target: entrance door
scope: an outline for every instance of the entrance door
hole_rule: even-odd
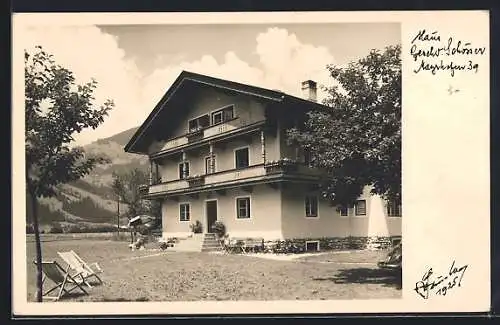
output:
[[[209,200],[211,201],[206,201],[206,206],[207,226],[207,232],[209,233],[213,232],[211,228],[214,223],[217,219],[217,201],[215,200]]]

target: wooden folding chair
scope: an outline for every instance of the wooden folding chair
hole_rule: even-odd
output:
[[[88,264],[72,250],[67,252],[56,252],[68,265],[72,270],[78,274],[84,284],[85,283],[90,289],[92,286],[87,280],[92,277],[94,277],[102,284],[103,282],[97,274],[104,272],[97,262]],[[94,266],[95,269],[91,268],[90,265]]]
[[[62,268],[62,266],[55,261],[42,261],[41,265],[43,274],[42,277],[42,290],[47,278],[48,278],[56,285],[51,288],[45,292],[42,292],[42,298],[49,299],[54,301],[58,301],[64,294],[68,294],[72,291],[76,289],[80,289],[84,294],[88,295],[88,292],[81,286],[81,282],[77,281],[74,276],[69,274],[69,265],[66,270]],[[48,295],[59,288],[57,295],[53,296]],[[32,262],[37,265],[36,261]]]

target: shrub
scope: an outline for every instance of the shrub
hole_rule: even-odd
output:
[[[274,253],[279,254],[300,253],[305,252],[305,241],[303,240],[298,240],[286,239],[288,240],[283,240],[275,242],[274,245],[268,245],[268,250],[269,250]]]
[[[224,237],[224,236],[226,233],[226,228],[224,224],[220,221],[215,221],[215,222],[212,226],[211,230],[220,238]]]
[[[53,225],[50,227],[48,232],[52,234],[58,234],[63,233],[63,230],[61,226],[59,225]]]
[[[190,227],[192,232],[195,233],[202,233],[203,229],[202,228],[202,223],[198,220],[196,220],[196,222],[191,224]]]

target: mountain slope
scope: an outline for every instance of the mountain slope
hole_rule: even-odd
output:
[[[70,222],[77,223],[83,222],[104,223],[116,223],[117,204],[116,197],[111,188],[113,172],[124,173],[136,168],[146,171],[148,170],[148,157],[135,154],[126,153],[123,148],[138,128],[136,127],[119,133],[104,139],[99,139],[85,146],[85,151],[89,153],[108,157],[112,161],[108,164],[96,166],[90,174],[81,179],[59,187],[57,196],[53,198],[40,200],[40,208],[42,223],[51,224],[58,222]],[[120,203],[120,209],[122,213],[128,209],[126,205]],[[31,212],[27,211],[27,220],[29,220]]]

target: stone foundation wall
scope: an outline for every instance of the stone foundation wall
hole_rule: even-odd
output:
[[[352,237],[339,237],[317,238],[306,238],[282,240],[266,241],[264,243],[264,251],[274,253],[300,253],[306,251],[306,242],[315,241],[319,242],[319,251],[342,250],[359,250],[370,249],[374,250],[379,249],[386,249],[392,246],[392,242],[391,237]]]

